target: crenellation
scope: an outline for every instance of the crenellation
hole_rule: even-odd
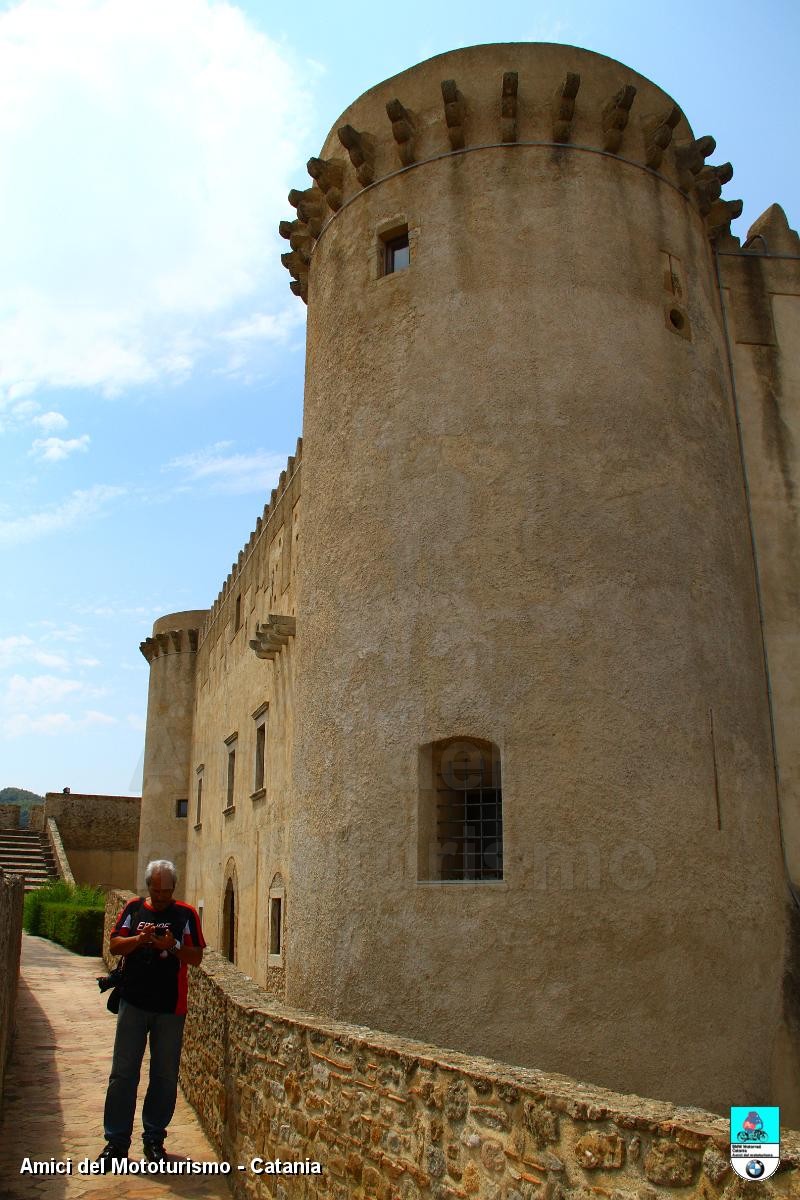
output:
[[[800,239],[797,232],[790,227],[785,211],[779,204],[773,204],[749,227],[744,248],[750,251],[757,250],[762,253],[778,255],[800,256]]]
[[[505,143],[513,143],[517,141],[517,99],[519,79],[518,72],[514,71],[508,71],[503,74],[501,97],[501,140]]]
[[[399,158],[402,166],[410,166],[415,160],[414,137],[414,122],[412,116],[405,108],[399,99],[394,99],[386,103],[386,111],[392,126],[392,134],[395,141]]]
[[[624,132],[628,124],[631,110],[637,91],[634,85],[626,84],[613,95],[603,108],[602,113],[603,145],[604,150],[611,153],[617,153],[620,148]]]
[[[441,82],[441,88],[446,126],[451,149],[456,150],[463,149],[465,142],[464,121],[465,111],[464,100],[454,79],[448,79]]]
[[[358,131],[351,124],[346,124],[337,131],[340,142],[348,152],[351,163],[355,169],[357,178],[362,187],[368,187],[375,179],[375,155],[373,142],[369,135]]]
[[[581,83],[581,75],[576,72],[568,71],[563,81],[555,91],[552,103],[552,134],[554,142],[565,143],[570,140],[571,127],[575,109],[575,102]]]

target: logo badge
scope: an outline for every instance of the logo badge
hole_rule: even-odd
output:
[[[730,1128],[731,1164],[735,1172],[746,1181],[759,1181],[768,1179],[777,1171],[780,1160],[779,1108],[767,1106],[738,1106],[730,1109]]]

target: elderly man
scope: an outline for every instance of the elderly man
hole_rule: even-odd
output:
[[[174,864],[164,859],[148,863],[145,880],[150,898],[130,900],[120,915],[110,937],[110,952],[124,957],[123,979],[111,1071],[105,1105],[104,1122],[107,1143],[98,1160],[108,1167],[112,1159],[126,1158],[132,1135],[140,1070],[148,1037],[150,1044],[149,1084],[142,1109],[144,1157],[157,1163],[165,1160],[164,1139],[175,1108],[187,994],[187,966],[200,964],[205,944],[197,912],[189,905],[173,898],[177,875]]]

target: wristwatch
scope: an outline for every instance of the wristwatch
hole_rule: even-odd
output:
[[[181,948],[181,943],[176,939],[174,944],[168,948],[168,952],[172,954],[177,955]]]

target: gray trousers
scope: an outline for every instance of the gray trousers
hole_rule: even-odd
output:
[[[150,1045],[150,1061],[149,1082],[142,1113],[144,1138],[163,1140],[175,1108],[185,1015],[152,1012],[138,1008],[122,1000],[119,1009],[111,1071],[105,1104],[104,1123],[106,1140],[127,1147],[132,1136],[140,1072],[148,1037]]]

